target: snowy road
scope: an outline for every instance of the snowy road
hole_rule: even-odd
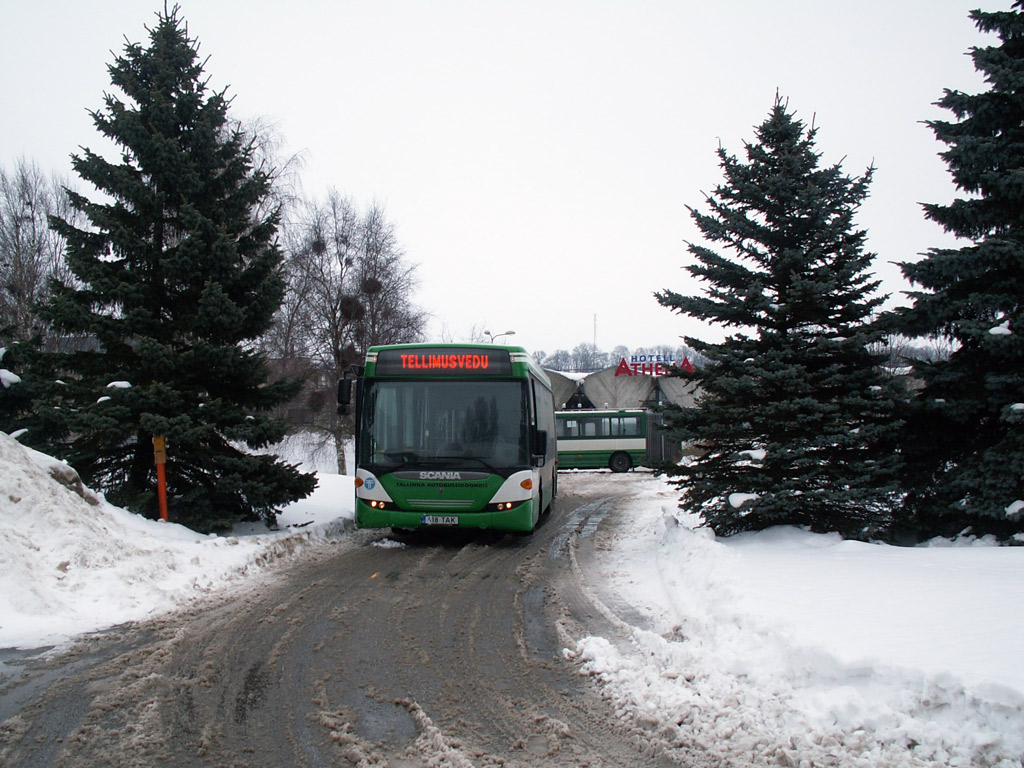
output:
[[[615,530],[641,477],[581,474],[563,476],[556,510],[533,536],[438,537],[397,542],[376,532],[360,532],[220,596],[212,603],[96,637],[60,657],[28,665],[20,683],[5,687],[0,703],[6,723],[0,738],[0,761],[6,766],[208,765],[213,766],[426,766],[536,768],[551,766],[664,766],[704,764],[700,757],[661,750],[643,727],[619,718],[562,651],[588,635],[619,638],[634,617],[629,607],[597,593],[601,580],[587,578],[592,556]]]

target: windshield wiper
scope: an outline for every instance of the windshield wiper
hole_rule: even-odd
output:
[[[393,452],[385,451],[381,451],[377,454],[388,458],[392,462],[405,464],[421,462],[425,459],[412,451],[399,451]]]
[[[410,469],[418,467],[425,467],[442,465],[451,466],[458,466],[469,461],[477,462],[490,472],[497,474],[497,469],[489,462],[479,457],[462,455],[423,456],[411,451],[383,452],[378,453],[389,460],[391,467],[405,467]]]
[[[468,461],[474,461],[478,462],[490,472],[493,473],[497,473],[496,468],[491,464],[480,457],[461,455],[453,455],[451,456],[439,456],[433,457],[433,459],[456,463]]]

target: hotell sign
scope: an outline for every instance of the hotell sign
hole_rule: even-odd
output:
[[[660,354],[635,354],[628,359],[622,357],[614,376],[664,376],[668,374],[670,369],[677,365],[673,354],[664,355]],[[694,368],[687,357],[677,366],[684,371],[693,372]]]

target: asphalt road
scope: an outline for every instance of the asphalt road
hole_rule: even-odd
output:
[[[563,473],[554,510],[533,535],[458,535],[451,531],[398,539],[377,531],[359,531],[189,609],[92,637],[60,656],[8,661],[0,687],[0,766],[58,766],[351,766],[506,768],[674,766],[683,765],[640,725],[621,720],[563,650],[585,635],[598,634],[623,643],[622,622],[639,621],[607,595],[588,568],[594,548],[613,545],[616,526],[628,523],[628,502],[645,476],[602,473]]]

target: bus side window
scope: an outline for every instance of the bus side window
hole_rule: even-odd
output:
[[[582,420],[583,436],[597,438],[606,437],[610,434],[609,419],[606,417],[591,417]]]
[[[550,390],[541,385],[536,379],[531,377],[530,383],[533,396],[533,404],[534,424],[537,431],[546,433],[547,442],[543,451],[545,457],[553,457],[557,455],[557,438],[556,434],[557,426],[555,417],[553,396]]]

